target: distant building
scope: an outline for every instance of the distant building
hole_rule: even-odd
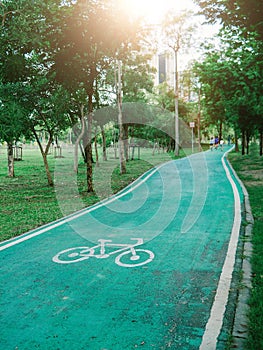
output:
[[[172,54],[167,53],[163,52],[164,53],[159,53],[154,56],[151,63],[156,70],[154,85],[157,86],[162,83],[167,82],[167,84],[173,88],[174,86],[174,60]]]
[[[168,86],[172,89],[174,89],[175,80],[175,76],[174,57],[173,52],[161,52],[154,55],[151,61],[151,65],[156,69],[154,80],[154,85],[157,86],[165,82],[166,82]],[[193,92],[191,86],[191,79],[189,70],[186,70],[178,72],[179,97],[185,101],[196,101],[197,97],[196,93]]]

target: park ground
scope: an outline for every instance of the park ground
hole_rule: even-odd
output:
[[[6,161],[5,154],[2,149],[0,156],[0,182],[1,192],[0,196],[1,212],[0,224],[1,228],[1,241],[28,231],[31,229],[55,220],[65,214],[69,214],[70,206],[59,206],[55,190],[47,186],[45,175],[40,156],[36,150],[28,150],[24,155],[24,160],[16,163],[16,176],[13,180],[6,177]],[[263,183],[262,174],[263,166],[262,157],[257,156],[256,146],[253,146],[250,156],[242,156],[238,153],[230,153],[229,159],[249,192],[250,201],[255,221],[253,236],[253,240],[254,248],[252,260],[253,268],[253,286],[251,298],[249,303],[250,307],[249,338],[245,349],[258,349],[263,348],[262,329],[262,304],[263,296],[262,279],[263,263],[261,258],[262,254],[263,241],[262,234],[263,230],[262,217],[263,208],[262,207]],[[129,163],[127,176],[121,182],[116,163],[112,175],[111,191],[117,192],[119,190],[151,167],[168,159],[163,159],[166,155],[161,152],[157,154],[153,157],[150,151],[147,159],[141,160],[135,160]],[[104,189],[102,185],[104,178],[103,173],[101,176],[101,182],[98,178],[97,184],[99,191],[99,196],[89,195],[85,194],[85,167],[81,164],[80,172],[76,181],[81,201],[77,201],[77,205],[88,206],[109,195],[109,189]],[[51,168],[55,169],[55,159],[50,157]]]
[[[250,260],[252,265],[252,286],[251,295],[249,301],[249,310],[248,339],[245,345],[245,350],[254,350],[263,349],[263,199],[263,157],[259,155],[258,145],[255,144],[251,146],[250,155],[245,155],[243,156],[239,153],[232,152],[229,156],[229,160],[248,191],[250,203],[254,220],[252,235],[253,252]]]

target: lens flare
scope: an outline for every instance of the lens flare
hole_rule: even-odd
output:
[[[124,0],[125,6],[130,14],[134,17],[140,17],[144,18],[147,22],[152,23],[160,23],[166,13],[170,10],[174,10],[179,12],[184,9],[191,9],[195,6],[191,0],[184,0],[183,2],[178,0],[161,0],[163,1],[157,0]]]

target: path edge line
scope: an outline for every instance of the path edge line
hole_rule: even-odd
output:
[[[233,344],[232,348],[242,349],[245,348],[245,342],[248,338],[248,326],[249,320],[248,316],[249,308],[248,301],[250,297],[252,286],[252,268],[250,260],[251,260],[253,251],[252,237],[252,233],[254,224],[254,219],[250,203],[249,196],[248,192],[245,186],[228,160],[228,163],[242,190],[244,197],[244,217],[246,224],[244,228],[244,232],[243,257],[241,266],[242,272],[242,278],[241,282],[242,286],[242,289],[239,289],[232,333],[233,340]]]
[[[221,160],[227,177],[231,185],[234,196],[234,218],[227,252],[218,284],[213,304],[210,312],[210,316],[208,320],[199,350],[215,350],[217,345],[217,340],[222,328],[226,307],[228,300],[232,279],[236,257],[238,243],[240,232],[242,216],[240,198],[237,186],[225,161],[227,154],[234,148],[232,148],[224,153]]]

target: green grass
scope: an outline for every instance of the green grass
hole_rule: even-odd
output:
[[[253,246],[253,255],[251,260],[253,273],[252,284],[253,285],[251,295],[249,302],[250,307],[249,318],[249,336],[246,345],[246,350],[256,350],[263,349],[263,158],[258,155],[259,154],[257,145],[253,145],[251,148],[251,155],[242,156],[238,153],[230,153],[229,158],[238,175],[248,190],[251,207],[255,222],[254,224],[252,240]]]

